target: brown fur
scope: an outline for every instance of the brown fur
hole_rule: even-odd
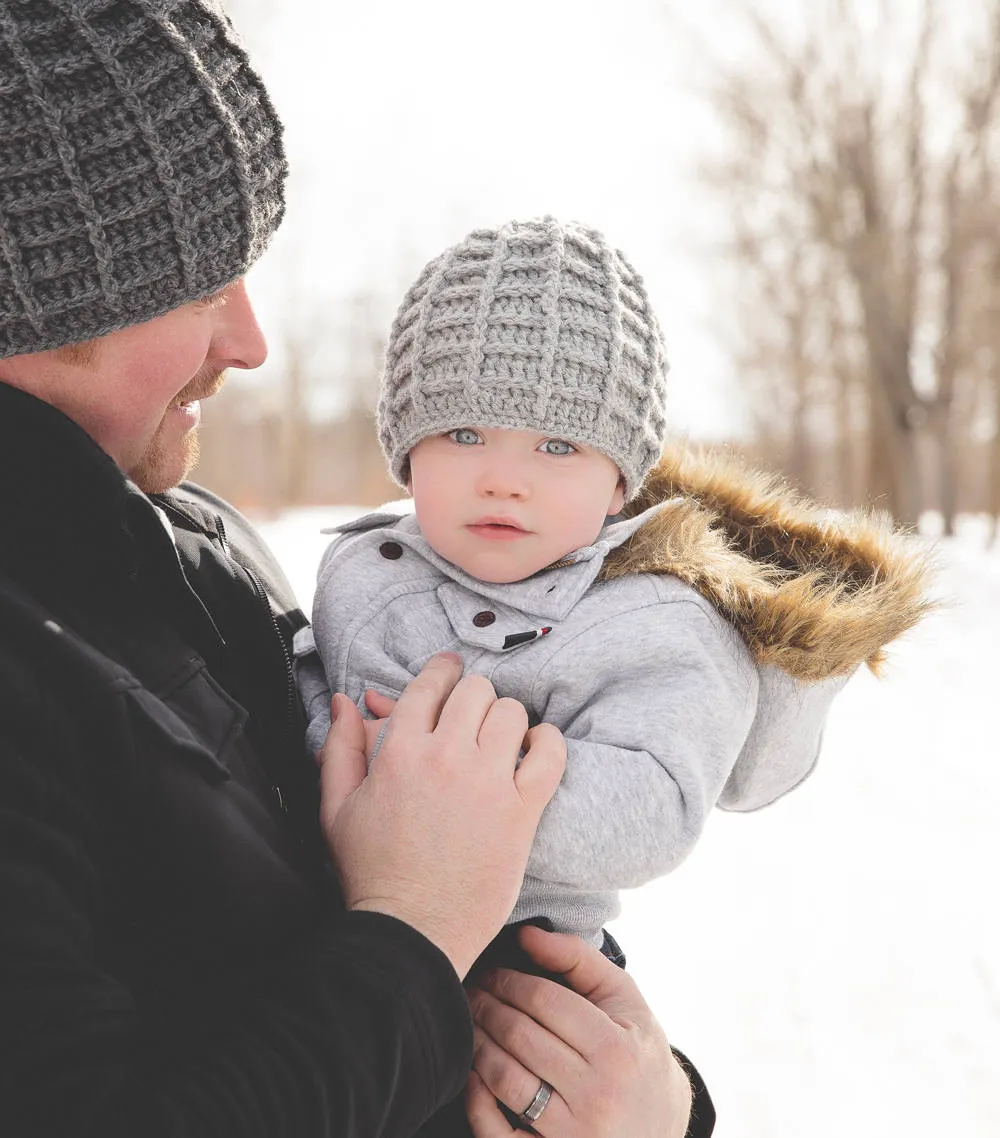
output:
[[[668,448],[625,513],[631,517],[659,502],[675,499],[606,559],[600,576],[605,580],[636,572],[670,573],[688,583],[713,604],[739,630],[759,664],[773,666],[806,681],[850,673],[863,661],[877,674],[887,644],[917,623],[933,607],[926,595],[931,573],[929,561],[887,517],[859,511],[842,513],[826,509],[794,493],[776,477],[746,468],[728,456]]]

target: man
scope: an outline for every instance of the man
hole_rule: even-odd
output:
[[[365,732],[355,707],[339,697],[317,784],[288,663],[288,643],[303,619],[274,560],[242,517],[211,494],[182,482],[196,460],[199,401],[217,391],[227,367],[255,368],[267,352],[242,281],[283,216],[284,158],[279,124],[260,80],[211,0],[0,0],[0,692],[0,1130],[6,1137],[410,1135],[463,1088],[473,1055],[472,1017],[460,981],[512,907],[538,817],[560,778],[564,754],[558,732],[528,728],[523,710],[445,656],[434,659],[398,701],[373,773],[365,778]],[[684,1134],[691,1089],[637,992],[585,950],[533,929],[524,942],[542,966],[564,972],[589,1001],[537,978],[497,977],[472,998],[479,1034],[467,1105],[479,1138],[510,1132],[493,1095],[555,1134]]]

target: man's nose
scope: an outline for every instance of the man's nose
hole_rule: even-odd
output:
[[[227,293],[225,304],[218,310],[219,319],[213,344],[213,354],[220,368],[232,367],[251,370],[260,366],[267,357],[267,344],[246,289],[245,281],[241,279],[235,283]]]

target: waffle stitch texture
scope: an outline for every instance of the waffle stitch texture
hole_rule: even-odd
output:
[[[215,0],[0,0],[0,358],[65,345],[139,323],[223,288],[244,273],[264,249],[284,213],[285,160],[280,123],[265,90]]]
[[[635,495],[661,451],[665,425],[666,363],[662,335],[640,277],[625,258],[595,230],[546,218],[478,230],[428,264],[404,299],[390,333],[377,415],[380,441],[394,479],[406,485],[409,450],[422,438],[464,425],[537,430],[597,448],[615,461],[624,476],[627,499]]]

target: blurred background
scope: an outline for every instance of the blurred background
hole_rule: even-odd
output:
[[[884,682],[858,672],[833,707],[818,768],[802,788],[758,815],[712,814],[703,842],[675,873],[628,894],[613,930],[652,1009],[707,1076],[719,1108],[718,1138],[932,1138],[1000,1133],[1000,912],[991,900],[1000,856],[997,702],[1000,617],[1000,0],[227,0],[286,121],[291,173],[287,219],[249,282],[272,348],[258,373],[232,373],[224,392],[204,405],[203,459],[196,476],[255,515],[308,612],[325,527],[399,492],[386,481],[371,417],[384,341],[401,297],[426,261],[477,226],[549,213],[600,227],[642,272],[668,338],[671,430],[676,437],[737,448],[836,505],[877,505],[928,535],[940,564],[940,610],[894,649]]]
[[[371,422],[383,346],[400,297],[426,261],[478,225],[551,213],[601,228],[643,273],[669,342],[671,430],[678,436],[735,446],[837,505],[876,504],[905,522],[952,532],[958,514],[994,518],[982,532],[993,541],[1000,501],[1000,1],[991,0],[507,0],[502,4],[461,0],[228,0],[235,22],[248,42],[286,122],[291,175],[287,220],[250,281],[272,348],[260,372],[233,376],[223,395],[206,405],[201,480],[255,514],[317,503],[373,504],[392,496]]]

